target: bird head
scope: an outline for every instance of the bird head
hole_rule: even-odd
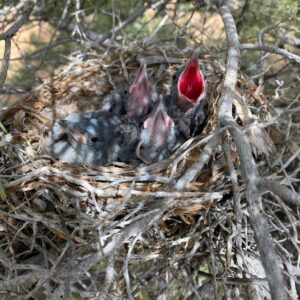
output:
[[[143,122],[142,127],[139,138],[140,142],[136,151],[136,155],[145,162],[150,163],[154,162],[159,161],[171,154],[172,151],[175,147],[176,142],[175,125],[173,120],[167,113],[164,103],[161,99],[154,109],[147,117]]]
[[[179,75],[177,85],[177,98],[176,103],[179,108],[184,112],[186,112],[190,109],[197,105],[204,96],[205,94],[205,81],[199,65],[198,59],[195,57],[190,60],[181,74]]]
[[[166,146],[168,142],[174,135],[174,127],[175,127],[173,119],[169,117],[166,111],[164,103],[161,99],[156,107],[150,115],[144,120],[141,138],[145,145],[152,145],[150,146],[158,148]]]
[[[125,110],[128,117],[133,118],[139,118],[145,116],[148,112],[149,108],[151,104],[151,86],[148,80],[147,71],[146,65],[144,64],[140,66],[140,67],[134,81],[129,88],[129,93],[127,101],[125,103]]]

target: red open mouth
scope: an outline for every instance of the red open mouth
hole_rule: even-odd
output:
[[[179,77],[177,86],[178,90],[179,98],[184,101],[188,101],[189,103],[194,105],[201,100],[204,95],[205,87],[205,82],[199,66],[197,58],[192,58],[189,62],[185,69]]]

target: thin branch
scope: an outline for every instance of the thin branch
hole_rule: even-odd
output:
[[[44,271],[35,271],[27,274],[18,276],[12,279],[1,280],[0,282],[0,286],[1,294],[3,295],[5,291],[10,292],[18,293],[26,291],[27,288],[35,284],[40,280],[45,278],[48,276],[48,272]]]
[[[2,64],[0,70],[0,91],[1,91],[4,85],[7,75],[7,73],[9,65],[11,50],[11,40],[12,38],[26,21],[27,21],[32,11],[34,6],[33,2],[28,2],[28,7],[25,8],[21,15],[17,18],[16,22],[9,27],[5,32],[0,34],[0,40],[5,40],[5,46]]]
[[[215,150],[219,143],[219,133],[217,130],[211,139],[205,146],[198,158],[196,162],[191,165],[188,169],[177,182],[176,187],[177,190],[181,190],[185,188],[187,184],[191,182],[202,170],[204,168],[205,164],[212,154],[214,150]]]
[[[222,142],[222,146],[224,151],[226,163],[228,167],[229,174],[231,179],[233,192],[234,202],[236,221],[238,234],[237,243],[240,248],[242,244],[241,239],[241,230],[242,218],[241,205],[241,201],[240,188],[238,182],[238,178],[237,173],[234,167],[230,153],[230,149],[228,139],[224,136],[223,135]]]
[[[16,22],[8,28],[5,32],[0,34],[0,40],[2,40],[11,39],[17,32],[28,19],[32,11],[34,6],[33,2],[29,1],[31,2],[28,2],[28,7],[23,10],[22,15],[21,15],[17,18]]]
[[[300,206],[300,195],[292,191],[286,187],[282,185],[280,185],[275,181],[268,179],[264,178],[260,178],[258,182],[258,184],[261,188],[266,189],[278,196],[285,201],[290,204]]]
[[[256,44],[240,44],[239,46],[240,50],[256,50],[268,52],[275,54],[280,55],[286,58],[299,64],[300,64],[300,56],[297,55],[287,50],[272,46],[264,46]]]
[[[1,65],[0,72],[0,92],[1,92],[5,82],[9,65],[11,50],[11,39],[6,39],[5,42],[5,46],[3,58],[3,61]]]
[[[245,2],[240,15],[238,18],[237,23],[236,21],[237,33],[239,33],[242,27],[243,23],[245,20],[247,15],[246,14],[246,13],[248,10],[250,6],[250,4],[249,6],[250,0],[245,0]]]
[[[164,5],[169,1],[167,0],[160,0],[156,2],[152,4],[150,4],[144,5],[138,9],[132,14],[131,14],[129,18],[122,22],[117,26],[111,29],[108,33],[104,34],[102,34],[92,31],[85,31],[85,34],[87,38],[93,42],[98,45],[104,44],[105,45],[109,45],[110,43],[110,38],[114,36],[119,32],[123,30],[129,25],[131,24],[147,10],[151,8],[156,8],[162,5]],[[74,32],[77,26],[77,24],[63,21],[58,24],[58,26],[54,19],[53,18],[49,20],[50,24],[57,26],[70,32]]]

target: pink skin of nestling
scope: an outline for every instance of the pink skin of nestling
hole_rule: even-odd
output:
[[[135,79],[129,88],[129,96],[125,104],[126,115],[131,118],[139,118],[145,116],[148,112],[151,105],[151,86],[148,80],[147,71],[146,65],[143,64],[139,69]]]
[[[165,147],[170,140],[174,139],[175,133],[175,125],[173,119],[169,117],[166,111],[163,101],[160,101],[155,109],[148,117],[143,124],[143,128],[141,134],[141,139],[144,145],[150,145],[150,147],[161,148]]]

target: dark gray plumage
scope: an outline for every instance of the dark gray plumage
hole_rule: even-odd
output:
[[[50,155],[63,161],[72,164],[82,164],[92,166],[96,166],[109,164],[115,161],[120,161],[129,162],[134,159],[132,153],[138,142],[138,128],[136,124],[125,117],[110,112],[96,111],[88,113],[78,113],[72,114],[63,119],[55,121],[48,135],[45,140],[45,146]]]

